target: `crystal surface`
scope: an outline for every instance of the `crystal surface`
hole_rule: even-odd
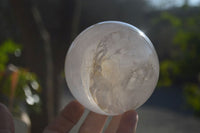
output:
[[[157,83],[159,75],[159,64],[156,52],[150,40],[146,36],[145,34],[135,27],[126,23],[115,21],[106,21],[92,26],[83,31],[73,42],[67,54],[65,65],[65,74],[68,85],[72,93],[77,100],[87,108],[95,112],[108,115],[117,115],[131,109],[136,109],[144,103],[151,95]]]

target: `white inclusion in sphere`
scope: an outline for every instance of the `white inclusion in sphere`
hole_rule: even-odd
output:
[[[145,34],[134,26],[123,22],[113,21],[105,21],[91,26],[82,32],[73,42],[67,54],[65,64],[65,74],[68,85],[74,97],[83,105],[90,110],[100,114],[111,115],[117,115],[131,109],[136,109],[144,103],[151,95],[157,83],[159,75],[159,61],[155,50],[151,42]]]

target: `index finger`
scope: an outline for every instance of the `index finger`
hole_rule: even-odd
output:
[[[79,103],[77,101],[73,101],[67,105],[61,112],[53,122],[48,126],[47,127],[44,132],[45,133],[64,133],[69,132],[74,125],[78,122],[82,115],[84,111],[84,107]]]
[[[133,110],[129,111],[128,111],[124,113],[121,117],[121,118],[118,129],[117,128],[117,133],[135,133],[136,131],[137,124],[138,120],[138,114]]]

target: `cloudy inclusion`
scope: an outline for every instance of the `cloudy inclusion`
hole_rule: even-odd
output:
[[[99,113],[106,115],[117,115],[131,109],[135,109],[142,105],[151,95],[157,83],[159,72],[159,65],[157,55],[153,46],[149,39],[139,30],[135,27],[126,23],[114,21],[106,21],[92,26],[83,31],[73,42],[67,54],[65,65],[65,74],[68,85],[74,97],[83,105],[90,110]]]
[[[103,37],[96,46],[93,52],[85,52],[87,53],[91,53],[87,56],[85,56],[83,61],[90,62],[90,69],[86,69],[89,71],[85,73],[82,78],[84,83],[85,74],[88,74],[89,82],[85,83],[89,87],[89,91],[92,97],[95,102],[104,112],[112,114],[119,114],[127,110],[131,109],[135,109],[145,102],[147,98],[152,93],[153,89],[148,89],[150,84],[154,83],[157,79],[153,77],[158,77],[157,69],[159,69],[159,67],[153,64],[157,64],[156,55],[152,49],[143,38],[142,36],[138,36],[137,33],[130,30],[120,30],[111,33]],[[87,57],[93,55],[93,58]],[[147,44],[141,44],[141,42]],[[82,66],[83,68],[87,66]],[[139,50],[139,52],[136,51]]]

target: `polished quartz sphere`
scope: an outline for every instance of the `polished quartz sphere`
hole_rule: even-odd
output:
[[[123,22],[115,21],[105,21],[91,26],[78,35],[70,47],[66,57],[65,66],[65,74],[68,86],[74,97],[83,105],[90,110],[100,114],[111,115],[117,115],[131,109],[136,109],[144,103],[151,95],[157,83],[159,75],[159,61],[155,50],[151,42],[143,32],[131,25]]]

